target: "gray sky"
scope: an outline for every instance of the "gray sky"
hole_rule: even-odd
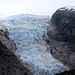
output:
[[[55,12],[56,10],[56,9],[66,6],[74,6],[75,4],[75,0],[0,0],[0,14],[7,15],[7,16],[19,14],[30,14],[43,15],[49,15],[49,16]]]

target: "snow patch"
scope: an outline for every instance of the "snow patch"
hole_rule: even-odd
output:
[[[61,10],[66,10],[71,11],[75,11],[75,6],[65,6],[65,7],[58,9]]]

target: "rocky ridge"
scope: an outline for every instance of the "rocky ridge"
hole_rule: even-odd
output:
[[[8,29],[7,29],[1,25],[0,28],[0,75],[32,75],[30,71],[26,68],[25,68],[21,62],[20,61],[18,57],[17,58],[15,51],[16,53],[16,44],[11,40],[10,39],[8,36]]]

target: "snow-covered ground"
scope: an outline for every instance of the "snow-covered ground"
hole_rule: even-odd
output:
[[[47,35],[47,30],[48,22],[50,17],[46,16],[48,17],[42,16],[32,15],[26,14],[28,15],[21,14],[23,15],[11,16],[10,17],[0,20],[0,24],[1,24],[8,28],[9,30],[9,36],[11,39],[12,41],[13,39],[16,44],[17,48],[17,53],[20,57],[21,60],[25,67],[27,67],[33,74],[34,75],[54,75],[55,73],[59,73],[64,71],[66,68],[63,64],[58,61],[50,54],[50,50],[48,46],[45,41],[45,38],[46,40],[48,36]]]

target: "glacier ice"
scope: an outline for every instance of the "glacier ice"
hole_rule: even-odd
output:
[[[64,71],[65,69],[66,71],[66,67],[52,56],[50,53],[50,50],[48,46],[45,41],[46,38],[47,40],[47,29],[48,25],[49,17],[32,15],[26,14],[28,15],[21,14],[23,15],[11,16],[10,17],[0,20],[0,24],[2,24],[6,27],[8,28],[9,32],[9,36],[12,41],[13,39],[16,44],[17,48],[17,54],[19,55],[20,59],[24,65],[26,67],[31,71],[33,75],[54,75],[55,73],[59,73]],[[45,37],[42,36],[45,35]]]

